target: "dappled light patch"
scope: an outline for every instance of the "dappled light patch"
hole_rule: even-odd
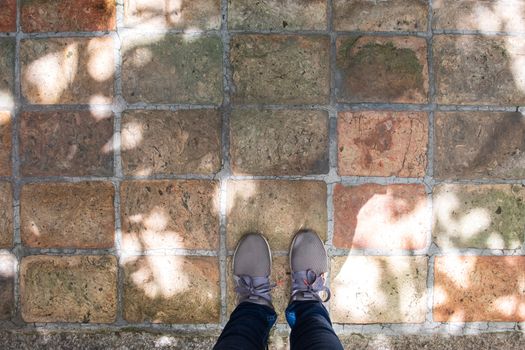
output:
[[[427,246],[430,227],[431,213],[424,185],[393,185],[385,186],[373,184],[346,187],[339,184],[335,186],[334,197],[335,220],[334,237],[334,245],[339,248],[367,248],[388,250],[393,249],[423,249]]]
[[[149,181],[134,181],[124,182],[121,187],[122,229],[122,248],[126,251],[139,251],[180,248],[193,249],[217,249],[219,242],[218,195],[218,183],[214,181],[196,180],[157,181],[151,180]]]
[[[463,185],[443,184],[434,189],[433,203],[434,217],[434,227],[433,232],[434,240],[439,247],[446,250],[465,248],[512,249],[520,248],[523,243],[523,231],[525,227],[525,188],[519,185]]]
[[[434,289],[439,291],[433,301],[433,320],[439,322],[476,322],[491,321],[516,322],[525,320],[524,308],[525,304],[525,256],[438,256],[435,261],[434,278]]]
[[[48,104],[58,103],[61,95],[70,83],[74,81],[77,73],[79,60],[78,51],[78,45],[74,43],[68,45],[60,52],[50,53],[44,56],[39,57],[28,65],[24,77],[25,81],[36,88],[35,94],[40,97],[38,99],[41,103]]]
[[[177,323],[215,323],[219,321],[220,303],[219,273],[217,257],[160,256],[130,256],[123,258],[122,263],[124,270],[124,318],[130,322]]]
[[[423,323],[426,315],[426,293],[427,257],[385,256],[342,256],[333,258],[331,267],[332,279],[331,285],[333,296],[331,303],[331,314],[334,322],[339,323]]]
[[[124,0],[124,24],[128,27],[144,30],[151,29],[159,30],[195,28],[200,31],[220,28],[220,0]]]
[[[17,266],[17,262],[16,258],[13,254],[9,253],[5,253],[1,252],[0,255],[0,320],[5,320],[9,319],[14,311],[14,286],[15,270]],[[0,227],[0,239],[1,237],[1,225]],[[1,207],[0,210],[1,213]]]
[[[139,146],[143,140],[143,127],[142,123],[138,122],[126,122],[122,125],[121,134],[121,150],[125,151],[133,149]]]
[[[110,103],[113,96],[114,56],[113,49],[113,39],[109,37],[100,37],[96,38],[51,38],[47,39],[23,40],[21,44],[21,77],[22,93],[25,99],[34,104],[81,103],[90,103],[93,95],[106,97],[105,103]]]
[[[12,109],[15,105],[14,101],[15,85],[15,42],[14,38],[0,38],[0,108],[5,109]]]

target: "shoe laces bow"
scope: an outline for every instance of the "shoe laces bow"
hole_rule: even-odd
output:
[[[309,298],[316,299],[322,302],[326,302],[330,299],[331,295],[330,289],[325,286],[325,277],[324,273],[318,274],[314,271],[310,269],[304,271],[294,272],[292,275],[292,292],[291,299],[300,292],[304,298]],[[319,294],[319,292],[324,292],[327,294],[326,299],[323,300]]]
[[[240,276],[233,276],[236,282],[236,286],[235,290],[238,294],[241,300],[248,299],[257,300],[259,297],[271,303],[272,299],[270,294],[271,290],[275,287],[275,284],[270,284],[269,277],[255,277],[244,275]]]

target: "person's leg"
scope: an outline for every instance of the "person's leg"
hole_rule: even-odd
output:
[[[286,317],[292,329],[290,339],[291,350],[320,350],[325,349],[336,350],[343,349],[340,341],[332,327],[328,312],[321,302],[317,301],[295,301],[290,304],[286,311]]]
[[[320,350],[327,349],[343,349],[340,341],[334,331],[327,311],[323,304],[330,299],[330,290],[325,285],[325,274],[328,269],[328,259],[325,247],[320,238],[313,231],[302,231],[295,236],[290,249],[290,262],[292,274],[292,292],[290,302],[286,312],[286,318],[292,330],[290,340],[292,350],[299,349],[303,350],[316,349]],[[319,296],[322,292],[326,293],[325,301]]]
[[[261,234],[250,234],[243,237],[236,248],[233,258],[233,272],[238,298],[238,306],[231,315],[229,320],[213,349],[217,350],[228,349],[258,350],[266,347],[270,330],[275,322],[277,316],[272,305],[270,292],[272,287],[269,280],[271,269],[271,252],[267,241]]]
[[[275,321],[277,316],[274,310],[268,306],[245,302],[238,305],[231,315],[229,320],[215,345],[214,350],[233,349],[265,349],[269,333]]]

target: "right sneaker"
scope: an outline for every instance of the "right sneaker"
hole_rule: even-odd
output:
[[[235,290],[238,297],[238,304],[246,302],[269,306],[273,309],[272,301],[270,292],[274,286],[270,284],[271,264],[271,253],[269,245],[266,239],[260,234],[255,234],[251,233],[244,236],[239,242],[233,256],[233,273],[236,286]]]
[[[317,234],[309,230],[298,232],[293,239],[290,250],[289,256],[292,275],[292,289],[290,303],[296,301],[315,300],[325,302],[329,300],[331,295],[329,288],[325,286],[325,275],[328,270],[328,258],[326,250],[323,243]],[[320,295],[323,291],[327,296],[324,300]]]

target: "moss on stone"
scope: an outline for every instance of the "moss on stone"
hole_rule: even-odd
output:
[[[385,68],[387,73],[394,73],[402,75],[410,75],[415,77],[418,85],[422,85],[422,66],[418,60],[414,51],[406,48],[398,48],[393,45],[394,44],[390,42],[385,44],[369,43],[364,46],[352,59],[354,65],[377,65]]]

